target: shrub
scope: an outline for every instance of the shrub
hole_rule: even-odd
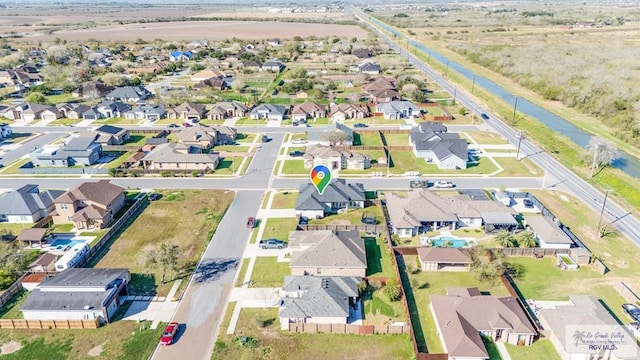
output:
[[[399,301],[402,295],[402,289],[400,284],[396,279],[392,279],[386,283],[386,285],[383,290],[384,294],[388,297],[390,301]]]

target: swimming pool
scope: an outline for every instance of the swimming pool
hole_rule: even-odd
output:
[[[59,250],[63,250],[76,244],[82,243],[86,243],[86,241],[84,240],[59,239],[58,239],[49,245],[51,249]]]
[[[470,246],[469,241],[465,239],[458,238],[450,236],[440,236],[438,237],[433,237],[429,239],[430,245],[434,247],[444,247],[461,248],[465,248]]]

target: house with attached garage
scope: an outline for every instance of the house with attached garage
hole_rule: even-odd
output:
[[[11,190],[0,194],[0,222],[17,223],[34,223],[52,213],[54,209],[54,200],[64,192],[60,190],[54,190],[40,191],[38,185],[32,184],[27,184],[15,190]]]
[[[295,210],[297,215],[313,218],[319,218],[323,217],[327,214],[337,213],[339,210],[351,208],[365,208],[365,190],[363,184],[359,183],[351,183],[347,184],[345,179],[333,179],[326,187],[322,195],[320,195],[313,184],[309,183],[300,184],[298,197],[296,201]]]
[[[142,86],[125,86],[121,87],[118,87],[108,93],[105,97],[107,100],[127,102],[137,102],[145,100],[149,98],[153,95],[149,90]]]
[[[555,248],[568,249],[574,246],[574,242],[562,229],[559,222],[557,223],[550,217],[543,215],[524,215],[524,221],[525,227],[533,232],[540,248]]]
[[[310,118],[314,119],[327,117],[327,111],[325,107],[314,102],[307,101],[301,104],[295,105],[291,113],[292,120],[298,122],[302,121],[303,122]]]
[[[99,135],[95,141],[104,145],[121,145],[130,139],[129,130],[115,126],[109,125],[103,125],[94,130]]]
[[[216,68],[208,68],[210,69],[205,69],[196,73],[192,74],[190,77],[191,81],[196,83],[202,81],[213,78],[217,78],[221,79],[225,77],[225,75],[223,72]]]
[[[102,102],[98,104],[94,111],[88,111],[82,114],[85,120],[94,120],[100,118],[112,118],[123,117],[125,112],[130,110],[132,106],[120,101],[108,100]],[[97,112],[97,114],[94,113]]]
[[[260,69],[260,71],[280,72],[285,69],[285,64],[279,61],[274,60],[270,60],[263,63]]]
[[[447,295],[430,295],[430,306],[436,327],[437,333],[445,352],[449,355],[449,359],[489,360],[489,354],[484,344],[482,337],[486,337],[494,341],[519,346],[528,346],[532,344],[538,333],[517,298],[510,296],[499,296],[482,295],[478,288],[447,288]]]
[[[389,102],[376,104],[375,113],[382,113],[385,119],[404,119],[413,117],[421,115],[421,110],[419,106],[409,101],[393,101]]]
[[[166,113],[165,107],[161,105],[152,105],[139,105],[128,111],[124,112],[124,117],[127,119],[142,119],[146,120],[153,121],[161,119],[165,117]]]
[[[211,126],[199,124],[195,124],[191,127],[183,128],[176,136],[179,142],[187,146],[196,147],[200,149],[209,149],[213,147],[216,142],[217,130]]]
[[[360,236],[360,232],[355,230],[345,231],[321,230],[317,231],[290,231],[288,248],[291,252],[290,265],[292,275],[352,276],[362,277],[366,276],[367,262],[364,240]]]
[[[262,104],[255,107],[250,111],[250,115],[251,119],[279,120],[279,121],[284,120],[287,110],[284,106],[275,104]]]
[[[382,70],[380,65],[376,63],[372,62],[366,62],[357,66],[357,72],[365,74],[374,75],[380,74]]]
[[[28,155],[34,166],[49,167],[65,167],[79,165],[87,166],[92,165],[98,161],[102,154],[102,147],[100,143],[96,142],[98,135],[93,133],[87,135],[74,137],[66,143],[62,145],[46,145],[33,151]]]
[[[329,117],[331,118],[333,122],[343,123],[347,119],[363,119],[370,116],[369,110],[365,105],[343,103],[341,104],[332,104],[330,107]]]
[[[431,191],[419,190],[406,192],[407,196],[401,197],[391,193],[386,193],[387,209],[393,233],[401,237],[410,237],[430,231],[442,229],[455,230],[460,227],[481,228],[491,222],[493,226],[500,225],[513,227],[518,226],[515,211],[499,202],[485,198],[481,199],[464,194],[446,195],[439,195]]]
[[[244,117],[248,111],[247,106],[240,102],[235,100],[225,101],[215,103],[212,108],[207,115],[207,118],[211,120],[221,120],[229,118],[238,117]]]
[[[144,168],[152,170],[191,171],[195,170],[198,171],[213,172],[221,160],[217,153],[202,153],[200,149],[196,148],[180,143],[165,143],[158,145],[141,160]]]
[[[171,62],[182,61],[188,61],[192,59],[193,55],[194,54],[190,51],[175,51],[171,52],[169,57]]]
[[[86,182],[78,184],[64,193],[54,200],[55,207],[55,211],[52,215],[55,224],[60,224],[73,223],[77,229],[89,229],[94,228],[99,229],[109,225],[113,221],[115,216],[125,206],[125,196],[124,189],[116,185],[111,184],[109,180],[102,180],[95,182]]]
[[[9,138],[11,138],[13,134],[12,128],[6,123],[0,123],[0,139]]]
[[[179,119],[193,121],[193,120],[198,121],[203,119],[207,111],[205,105],[185,102],[167,111],[167,117],[170,119]]]
[[[412,129],[409,137],[410,143],[413,147],[413,152],[416,157],[425,159],[426,162],[436,164],[439,169],[467,169],[468,156],[468,145],[466,140],[460,138],[457,133],[449,133],[445,131],[441,131],[442,127],[441,123],[422,122]]]
[[[357,285],[362,279],[358,277],[316,276],[286,276],[280,293],[281,299],[278,314],[282,330],[288,330],[291,323],[341,324],[348,324],[357,311],[361,311],[359,293]]]
[[[351,152],[346,150],[339,150],[334,147],[317,144],[306,146],[305,153],[303,156],[305,168],[311,168],[317,165],[325,165],[331,170],[339,170],[350,169],[359,170],[371,168],[371,160],[368,155],[355,152]]]
[[[130,274],[128,269],[105,268],[70,268],[52,277],[46,278],[34,289],[29,294],[21,308],[24,320],[90,320],[97,319],[102,323],[108,323],[129,294],[128,287],[130,280]]]

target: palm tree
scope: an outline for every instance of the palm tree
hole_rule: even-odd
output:
[[[495,238],[494,238],[497,244],[503,247],[515,247],[516,243],[516,241],[514,237],[507,231],[503,230],[496,234]]]
[[[518,243],[520,247],[532,248],[537,246],[537,242],[533,233],[533,232],[527,230],[522,232],[518,234],[517,239],[517,243]]]

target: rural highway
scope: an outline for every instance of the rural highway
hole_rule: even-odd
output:
[[[550,155],[525,138],[521,138],[519,133],[507,125],[485,107],[476,99],[462,89],[456,87],[437,72],[432,69],[414,55],[404,49],[377,27],[367,20],[367,16],[358,11],[355,15],[366,24],[393,48],[421,71],[429,76],[443,89],[452,94],[456,93],[456,101],[468,108],[478,116],[482,114],[489,114],[490,118],[485,122],[495,130],[516,146],[520,141],[520,151],[521,157],[528,157],[542,169],[547,169],[547,178],[556,178],[558,182],[549,182],[550,185],[560,190],[572,193],[598,214],[602,211],[605,198],[605,194],[585,181],[563,165]],[[609,198],[604,206],[603,223],[612,225],[624,235],[640,246],[640,222],[638,218],[618,204],[613,199]],[[409,47],[413,46],[417,49],[415,40],[409,40]],[[594,224],[598,221],[594,218]]]

